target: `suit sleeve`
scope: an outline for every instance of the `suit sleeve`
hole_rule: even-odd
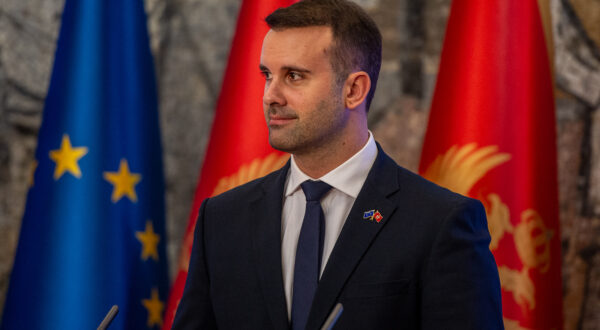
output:
[[[503,329],[500,287],[499,277],[495,260],[489,249],[490,238],[484,208],[478,200],[466,199],[456,207],[441,224],[433,245],[430,257],[424,270],[422,286],[422,329]]]
[[[183,294],[177,309],[172,329],[217,329],[216,322],[212,306],[210,294],[210,281],[208,273],[205,251],[205,243],[204,234],[206,210],[209,199],[206,199],[201,205],[194,233],[194,239],[187,278]]]

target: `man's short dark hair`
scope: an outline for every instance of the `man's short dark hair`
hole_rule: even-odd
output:
[[[318,26],[328,26],[332,28],[333,36],[331,51],[331,59],[332,67],[336,75],[336,82],[338,86],[345,81],[349,74],[358,70],[367,72],[371,80],[371,88],[367,96],[366,110],[368,111],[374,95],[381,64],[382,40],[380,32],[375,23],[361,7],[354,3],[344,0],[304,0],[287,7],[278,9],[266,17],[265,21],[271,29],[276,31],[291,28]]]

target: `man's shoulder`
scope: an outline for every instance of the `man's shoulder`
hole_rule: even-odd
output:
[[[387,197],[402,211],[398,213],[405,219],[418,223],[421,228],[427,228],[427,230],[433,232],[442,227],[444,223],[450,219],[460,218],[471,219],[485,219],[485,210],[483,204],[478,200],[459,194],[428,180],[417,174],[394,163],[398,182],[398,189],[394,194]],[[469,220],[471,224],[484,225],[486,221],[474,220]]]
[[[399,179],[402,185],[402,189],[410,191],[410,193],[415,194],[429,200],[446,201],[451,203],[464,201],[470,199],[470,198],[454,192],[431,181],[413,172],[399,166]]]
[[[281,176],[286,176],[288,167],[287,165],[262,177],[250,181],[210,198],[211,204],[225,203],[230,206],[232,202],[237,203],[255,199],[265,192],[266,190],[271,189],[279,184],[279,180],[282,180]]]
[[[454,208],[458,204],[468,204],[473,203],[477,204],[480,202],[466,196],[459,194],[437,184],[395,163],[389,156],[387,160],[392,162],[397,173],[398,183],[398,194],[400,199],[415,201],[415,205],[427,205],[433,208]]]

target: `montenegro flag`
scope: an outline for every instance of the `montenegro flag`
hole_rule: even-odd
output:
[[[278,8],[291,5],[294,0],[244,0],[241,6],[240,12],[221,91],[217,105],[209,142],[200,175],[180,255],[178,272],[169,299],[163,329],[170,329],[178,303],[183,293],[192,246],[194,229],[199,208],[204,199],[213,196],[267,174],[282,167],[289,158],[289,155],[272,149],[268,142],[268,133],[262,109],[262,100],[264,81],[258,68],[263,39],[269,28],[263,19]]]
[[[545,36],[540,8],[537,0],[507,0],[497,1],[461,0],[453,2],[448,24],[437,83],[433,99],[420,165],[420,173],[425,177],[456,192],[478,199],[485,205],[491,237],[490,249],[494,254],[501,279],[504,321],[507,329],[562,329],[562,307],[560,245],[558,207],[556,139],[552,70],[547,44],[550,40]]]

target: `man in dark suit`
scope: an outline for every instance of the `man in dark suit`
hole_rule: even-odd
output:
[[[500,287],[496,266],[488,245],[490,240],[483,207],[479,202],[445,190],[396,165],[375,142],[367,127],[367,112],[373,96],[381,62],[381,36],[375,24],[359,6],[342,0],[306,0],[273,12],[266,20],[271,29],[264,38],[260,67],[265,79],[263,105],[272,147],[292,154],[291,160],[280,170],[203,202],[199,213],[186,287],[175,318],[173,329],[320,329],[338,302],[344,309],[333,328],[342,329],[502,329]]]

